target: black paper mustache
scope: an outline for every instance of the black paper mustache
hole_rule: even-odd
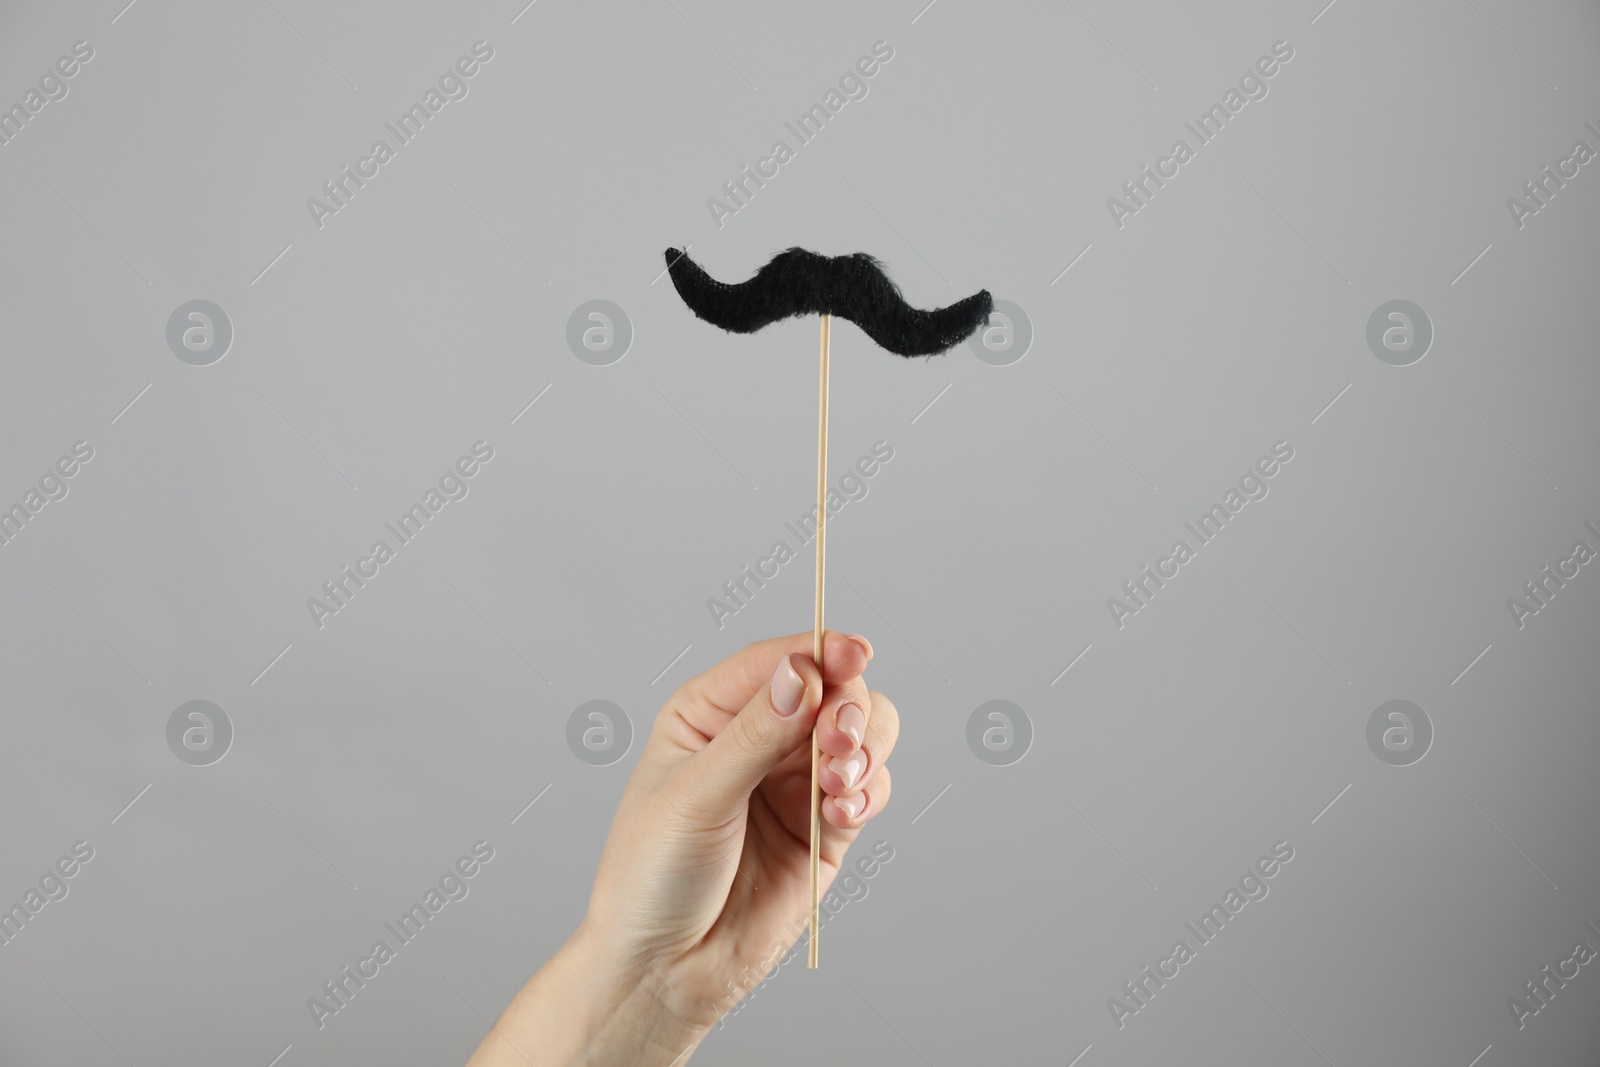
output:
[[[794,246],[775,256],[746,281],[732,285],[713,279],[681,250],[669,249],[664,253],[673,282],[684,302],[699,317],[729,332],[751,333],[785,317],[826,313],[854,322],[880,346],[905,357],[938,354],[959,343],[985,323],[994,306],[987,289],[946,307],[924,310],[912,308],[875,258],[863,252],[831,258]]]

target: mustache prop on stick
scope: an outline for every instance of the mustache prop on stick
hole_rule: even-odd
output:
[[[864,252],[830,258],[796,247],[780,252],[747,281],[731,285],[716,281],[682,252],[667,250],[669,272],[680,296],[697,316],[732,333],[750,333],[782,318],[811,314],[835,315],[858,324],[878,345],[905,357],[938,354],[961,342],[986,320],[994,305],[989,293],[982,291],[947,307],[924,311],[910,307],[877,260]]]
[[[986,323],[994,304],[986,289],[941,309],[921,310],[911,307],[875,258],[863,252],[831,258],[794,246],[774,257],[746,281],[730,285],[713,279],[687,256],[686,250],[668,249],[665,254],[669,273],[680,296],[697,316],[731,333],[752,333],[780,319],[809,314],[821,315],[817,501],[816,562],[813,658],[821,667],[823,638],[829,361],[831,321],[834,314],[857,324],[881,347],[908,358],[944,353]],[[810,895],[808,969],[818,967],[820,825],[819,748],[814,731],[811,744],[810,847]]]

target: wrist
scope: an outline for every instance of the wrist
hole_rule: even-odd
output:
[[[469,1067],[498,1067],[502,1064],[572,1067],[683,1067],[687,1053],[711,1028],[699,1020],[700,1013],[681,1009],[663,970],[629,957],[587,919],[521,989],[479,1048]]]
[[[681,987],[670,979],[664,964],[642,958],[615,944],[608,931],[595,925],[587,916],[559,952],[572,985],[587,987],[583,1028],[588,1036],[590,1057],[585,1063],[677,1067],[686,1062],[685,1052],[704,1038],[714,1020],[683,1000]]]

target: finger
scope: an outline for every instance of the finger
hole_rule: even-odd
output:
[[[865,824],[882,811],[887,804],[890,794],[890,774],[887,766],[880,766],[863,789],[854,794],[841,797],[830,796],[824,799],[821,806],[824,821],[827,825],[824,831],[824,846],[835,833],[847,845]]]
[[[895,706],[884,694],[874,691],[867,694],[865,705],[871,709],[861,747],[842,753],[831,752],[820,761],[818,780],[824,792],[831,795],[846,795],[858,792],[890,755],[899,734],[899,716]],[[841,718],[850,716],[848,709],[841,709]],[[827,715],[828,700],[824,700],[823,716]],[[822,736],[823,730],[819,721],[818,736]]]
[[[859,676],[825,688],[822,709],[818,719],[817,735],[820,752],[828,755],[847,756],[857,751],[866,737],[872,713],[871,697],[864,680]]]
[[[784,656],[797,653],[809,658],[813,651],[813,634],[808,631],[754,643],[687,681],[681,687],[684,694],[731,715],[747,704],[759,688],[767,682]],[[822,678],[827,683],[840,683],[860,675],[873,654],[870,643],[864,637],[824,631]]]
[[[750,794],[773,769],[802,746],[808,746],[823,688],[822,677],[808,656],[793,653],[778,658],[770,677],[706,747],[682,763],[674,773],[675,785],[699,815],[714,822],[731,818],[744,810]]]

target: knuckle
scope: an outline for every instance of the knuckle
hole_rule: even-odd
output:
[[[842,706],[846,703],[855,703],[870,717],[874,711],[871,696],[861,679],[857,678],[829,687],[830,702],[835,706]]]
[[[872,724],[883,731],[883,736],[887,737],[891,743],[899,736],[899,717],[897,708],[889,698],[880,692],[872,691],[868,694],[871,704]]]
[[[874,812],[881,812],[886,806],[892,793],[891,782],[891,776],[887,766],[882,766],[874,777],[872,788],[873,806]]]
[[[730,743],[744,757],[755,757],[763,752],[772,727],[770,723],[764,721],[761,713],[767,709],[752,709],[756,714],[738,716],[728,731]]]

